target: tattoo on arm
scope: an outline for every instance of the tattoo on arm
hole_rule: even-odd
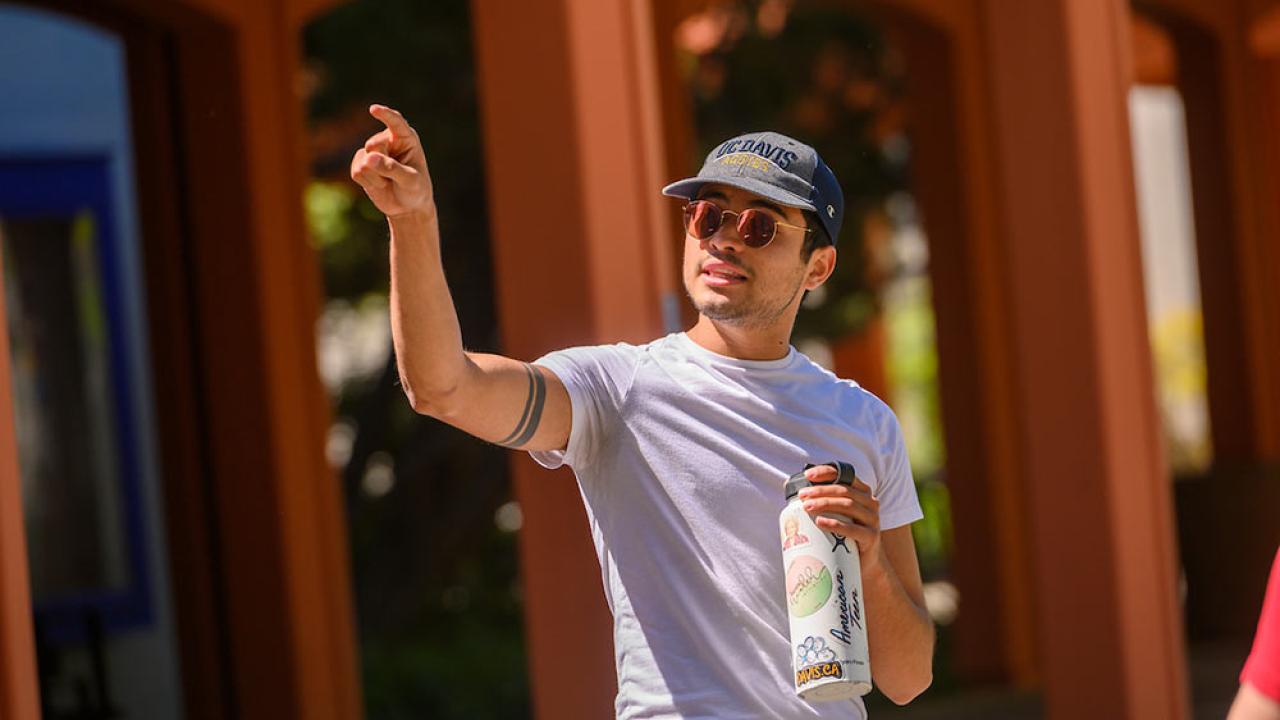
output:
[[[511,448],[519,448],[528,442],[534,435],[539,425],[546,395],[545,379],[527,362],[524,366],[529,378],[529,390],[522,416],[516,427],[509,436],[495,443],[499,445]]]

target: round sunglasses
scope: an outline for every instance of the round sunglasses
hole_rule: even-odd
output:
[[[760,209],[750,208],[741,212],[726,210],[708,200],[695,200],[684,206],[684,225],[687,232],[698,240],[709,240],[722,227],[726,215],[737,215],[736,229],[744,244],[752,248],[761,248],[769,244],[774,238],[779,226],[801,230],[807,233],[812,231],[810,228],[779,222],[769,213]]]

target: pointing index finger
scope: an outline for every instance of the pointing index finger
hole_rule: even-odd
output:
[[[413,134],[412,128],[398,111],[383,105],[375,104],[369,107],[370,114],[383,123],[395,137],[407,137]]]

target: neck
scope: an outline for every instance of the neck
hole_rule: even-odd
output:
[[[688,337],[700,346],[715,353],[743,360],[776,360],[785,357],[789,351],[789,342],[794,318],[787,322],[761,327],[746,327],[724,323],[700,315],[697,323],[687,331]]]

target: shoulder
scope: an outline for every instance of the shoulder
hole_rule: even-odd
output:
[[[623,342],[608,344],[574,346],[551,351],[534,360],[534,364],[541,364],[545,361],[596,362],[605,362],[605,363],[635,361],[644,354],[652,343],[641,345],[635,345]]]
[[[532,363],[550,369],[571,391],[578,386],[606,386],[625,392],[630,386],[652,343],[641,345],[619,342],[610,344],[576,346],[553,351],[538,358]]]
[[[897,416],[887,402],[852,379],[839,377],[833,372],[802,355],[801,371],[810,378],[810,384],[815,392],[828,396],[833,404],[833,411],[845,421],[864,427],[874,428],[882,435],[891,435],[899,431]]]
[[[811,378],[811,383],[817,386],[823,392],[830,393],[843,403],[880,415],[888,414],[892,416],[892,411],[886,402],[853,379],[840,377],[836,373],[812,360],[807,356],[797,351],[801,360],[797,364],[797,370]]]

